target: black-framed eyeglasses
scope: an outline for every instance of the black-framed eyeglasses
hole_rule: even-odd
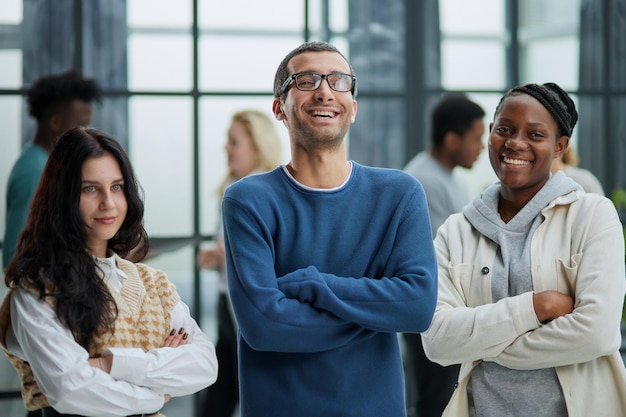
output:
[[[331,89],[332,89],[338,92],[344,92],[353,91],[356,78],[354,75],[337,72],[329,74],[321,74],[314,72],[304,72],[293,74],[288,78],[284,82],[281,89],[281,96],[285,94],[290,84],[294,81],[297,89],[303,91],[313,91],[319,88],[323,79],[326,79]]]

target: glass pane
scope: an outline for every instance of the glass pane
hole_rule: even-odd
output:
[[[194,400],[195,396],[189,395],[188,396],[176,397],[170,399],[159,412],[163,415],[174,416],[194,416]]]
[[[329,21],[329,25],[332,32],[337,33],[347,32],[349,29],[349,0],[329,0],[329,14],[330,12]]]
[[[330,43],[332,43],[344,56],[349,59],[351,64],[354,68],[354,63],[352,62],[352,58],[350,52],[350,45],[347,38],[343,36],[335,36],[330,39]],[[294,45],[295,48],[298,45]],[[302,43],[303,41],[299,42]]]
[[[554,82],[558,84],[566,90],[574,90],[578,88],[579,72],[579,43],[578,38],[572,37],[563,37],[542,40],[538,40],[528,44],[525,49],[525,58],[521,59],[522,69],[520,78],[522,83],[537,83]],[[547,62],[558,62],[560,65],[546,65]]]
[[[145,35],[135,34],[128,37],[128,77],[130,90],[190,91],[192,87],[192,39],[190,35]]]
[[[246,109],[254,109],[266,113],[271,119],[275,120],[272,110],[273,97],[248,97],[244,98],[238,97],[207,97],[200,100],[200,194],[200,200],[201,234],[215,234],[219,220],[219,211],[221,203],[221,197],[218,193],[218,189],[228,170],[226,153],[224,149],[227,138],[227,133],[232,116],[235,112]],[[282,140],[283,145],[282,156],[285,163],[290,157],[288,133],[282,123],[276,121],[276,128]]]
[[[137,177],[145,192],[145,226],[149,235],[163,237],[193,234],[193,170],[192,123],[192,102],[190,98],[166,97],[131,97],[129,101],[129,152]]]
[[[0,400],[0,408],[2,409],[3,417],[22,417],[28,414],[27,413],[20,395],[17,398]],[[18,395],[20,390],[19,383],[19,379],[18,375],[15,371],[15,369],[6,358],[1,359],[0,372],[10,374],[12,379],[14,374],[17,379],[15,387],[7,388],[7,390],[15,391]]]
[[[193,247],[188,246],[183,248],[147,259],[143,262],[154,268],[163,271],[171,282],[174,283],[182,301],[189,306],[192,316],[194,311],[193,300],[193,278],[195,263]]]
[[[403,40],[401,36],[385,36],[380,38],[373,36],[369,36],[361,40],[354,40],[351,44],[350,54],[347,55],[348,47],[346,38],[333,38],[332,42],[350,60],[358,79],[358,85],[359,91],[386,93],[405,93],[405,72],[406,72]]]
[[[127,11],[128,27],[135,27],[141,26],[146,27],[165,27],[169,28],[178,27],[190,27],[192,24],[192,10],[191,1],[187,1],[179,0],[174,2],[169,0],[127,0]]]
[[[540,32],[562,30],[572,33],[578,33],[580,17],[580,0],[552,0],[548,1],[542,0],[526,0],[519,3],[520,28]]]
[[[605,107],[608,111],[609,124],[605,129],[606,134],[602,135],[601,129],[596,129],[593,133],[584,138],[597,148],[597,142],[602,142],[599,148],[604,148],[604,155],[608,155],[604,161],[604,169],[597,165],[591,169],[597,175],[603,172],[604,175],[599,178],[604,181],[606,194],[611,197],[615,191],[619,189],[626,192],[626,171],[624,167],[626,164],[626,145],[624,142],[624,133],[626,129],[626,95],[622,93],[612,96]],[[626,214],[626,203],[622,195],[622,200],[619,206],[622,216]],[[588,155],[581,155],[581,161],[584,158],[588,160]],[[599,107],[594,114],[600,114]],[[622,346],[626,348],[626,343]],[[626,354],[626,349],[624,349],[624,354]],[[622,221],[626,220],[623,216]],[[626,329],[626,323],[624,323]]]
[[[224,2],[218,2],[210,0],[198,0],[198,16],[200,28],[217,29],[225,29],[231,31],[238,28],[248,30],[260,29],[288,31],[303,31],[304,10],[302,1],[266,0],[262,1],[254,0],[231,0]],[[270,49],[266,47],[264,51]]]
[[[0,10],[2,10],[2,13],[0,13],[0,24],[13,24],[22,22],[23,12],[23,0],[0,0]]]
[[[608,120],[615,121],[615,125],[619,129],[619,122],[624,120],[623,114],[615,113],[619,108],[616,101],[610,100],[606,103],[605,98],[599,95],[579,95],[577,99],[577,108],[579,115],[579,122],[575,128],[574,133],[578,139],[576,145],[580,160],[579,166],[592,170],[597,177],[602,181],[605,188],[605,193],[610,196],[613,190],[607,187],[608,184],[615,185],[626,184],[621,181],[623,169],[611,169],[611,176],[615,176],[616,182],[608,182],[609,178],[605,174],[605,168],[613,168],[611,161],[613,155],[625,155],[622,151],[608,140],[612,127],[604,121]],[[610,152],[606,149],[611,146]],[[619,165],[623,166],[623,162]]]
[[[3,50],[0,50],[0,68],[3,68],[0,72],[0,88],[17,89],[22,86],[22,51],[15,49],[7,49]]]
[[[486,0],[478,1],[456,0],[439,0],[440,20],[441,32],[448,35],[453,34],[459,34],[463,35],[474,34],[482,34],[501,35],[504,31],[504,0]]]
[[[200,40],[199,46],[200,52],[200,90],[229,91],[272,92],[275,73],[278,66],[287,53],[302,43],[302,39],[298,37],[265,37],[203,36]]]
[[[219,287],[219,272],[216,270],[201,269],[200,274],[200,298],[202,302],[200,306],[200,314],[197,320],[200,324],[202,329],[214,343],[217,343],[217,325],[216,314],[218,301]],[[202,248],[207,248],[209,247],[203,244]]]
[[[486,41],[451,41],[442,41],[442,86],[446,89],[456,90],[461,89],[505,89],[505,52],[503,43]]]
[[[358,110],[355,123],[351,127],[349,132],[350,136],[348,144],[349,158],[361,164],[372,166],[402,168],[406,159],[404,138],[405,116],[405,105],[403,99],[371,98],[360,97],[358,101]]]
[[[309,29],[315,33],[321,33],[324,29],[322,24],[324,17],[324,3],[328,3],[328,25],[331,32],[336,33],[341,33],[349,31],[349,4],[348,0],[329,0],[328,2],[321,0],[311,0],[309,3]]]

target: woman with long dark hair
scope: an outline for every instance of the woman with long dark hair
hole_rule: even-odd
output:
[[[133,248],[140,247],[146,253],[148,249],[147,236],[143,226],[143,204],[139,187],[127,155],[115,140],[95,129],[77,128],[66,132],[52,150],[33,201],[26,228],[19,238],[16,254],[6,272],[5,283],[9,289],[0,309],[0,339],[7,355],[23,380],[22,394],[27,410],[43,408],[43,416],[56,416],[60,413],[94,416],[124,416],[157,412],[170,397],[192,394],[214,382],[217,376],[217,361],[213,344],[199,328],[165,274],[146,265],[133,263],[123,259]]]

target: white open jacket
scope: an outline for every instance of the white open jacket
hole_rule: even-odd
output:
[[[494,362],[512,369],[555,368],[565,397],[569,417],[610,417],[626,415],[626,370],[619,353],[621,341],[620,323],[626,285],[624,266],[624,238],[621,224],[611,200],[600,196],[576,191],[557,198],[542,211],[545,219],[531,238],[531,272],[534,291],[555,290],[574,296],[575,304],[574,312],[543,325],[538,324],[533,308],[531,292],[491,302],[491,277],[497,246],[490,240],[476,231],[461,213],[453,215],[439,228],[435,241],[439,272],[439,293],[435,316],[429,329],[422,334],[425,351],[430,359],[443,365],[462,363],[458,386],[443,416],[468,416],[467,384],[472,370],[481,360]]]

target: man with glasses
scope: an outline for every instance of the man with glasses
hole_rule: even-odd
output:
[[[227,188],[223,202],[223,214],[229,290],[239,328],[239,355],[241,416],[328,416],[393,417],[406,415],[403,370],[397,332],[421,332],[428,328],[434,312],[437,287],[436,263],[424,191],[416,180],[400,170],[366,167],[347,159],[345,136],[357,113],[357,82],[351,65],[334,46],[323,42],[309,42],[291,51],[280,64],[275,77],[273,111],[289,132],[292,161],[270,172],[244,178]]]

